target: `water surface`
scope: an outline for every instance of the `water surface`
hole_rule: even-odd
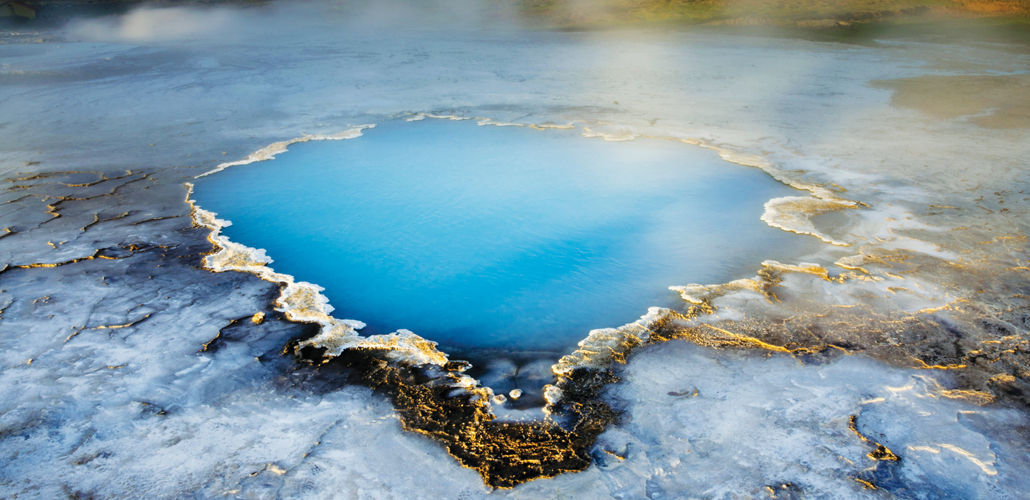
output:
[[[591,329],[618,326],[637,319],[650,306],[682,307],[680,299],[666,287],[691,283],[716,283],[753,275],[764,258],[792,261],[819,243],[769,227],[760,221],[764,202],[773,197],[798,194],[758,170],[723,162],[713,151],[656,138],[617,143],[581,137],[580,131],[479,126],[474,122],[427,120],[420,122],[388,122],[353,140],[312,142],[294,145],[274,160],[231,168],[198,181],[195,197],[201,206],[234,223],[224,231],[234,241],[267,250],[276,270],[323,286],[337,317],[366,321],[366,335],[404,328],[448,346],[465,348],[570,349]]]

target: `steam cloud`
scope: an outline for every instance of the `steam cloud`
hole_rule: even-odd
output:
[[[184,7],[158,8],[143,6],[120,16],[113,16],[99,19],[74,21],[67,27],[68,35],[85,40],[111,42],[121,41],[130,42],[163,42],[205,38],[220,34],[229,33],[240,20],[241,13],[238,9],[222,8],[204,8]]]
[[[515,28],[521,24],[513,1],[461,0],[387,0],[383,1],[361,0],[328,0],[307,2],[281,2],[262,8],[218,7],[166,7],[142,6],[124,14],[95,19],[79,19],[67,24],[66,33],[74,39],[104,42],[156,43],[263,36],[320,24],[351,31],[394,29],[412,30],[439,29]]]

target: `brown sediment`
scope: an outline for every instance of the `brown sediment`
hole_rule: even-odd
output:
[[[101,179],[93,182],[81,183],[77,184],[59,183],[67,187],[88,187],[112,180],[116,180],[131,176],[134,173],[130,170],[125,173],[127,174],[121,176],[109,178],[104,174],[102,173],[99,174]]]
[[[947,293],[937,297],[910,294],[918,302],[911,312],[888,306],[874,295],[862,295],[862,288],[845,288],[836,293],[855,302],[848,304],[832,304],[813,296],[794,296],[784,302],[768,302],[763,311],[750,306],[740,318],[711,321],[703,326],[694,321],[673,321],[661,335],[670,338],[681,338],[713,347],[736,346],[788,352],[802,358],[822,358],[833,348],[862,353],[891,365],[928,370],[947,370],[956,388],[934,390],[937,395],[981,405],[997,402],[1030,411],[1030,340],[1026,329],[1030,324],[1030,294],[1013,292],[1030,289],[1026,273],[1012,273],[1010,261],[982,259],[953,262],[900,250],[863,249],[862,258],[850,258],[847,267],[896,279],[930,274],[939,280]],[[679,292],[693,305],[689,310],[704,314],[717,314],[716,299],[730,293],[753,291],[768,296],[770,287],[779,284],[781,277],[762,272],[746,286],[733,285],[698,286]],[[850,287],[852,283],[836,280],[832,286]],[[959,290],[971,290],[968,296],[949,295]],[[918,303],[946,301],[940,305],[925,307]],[[1018,238],[997,240],[1026,245]],[[969,246],[978,244],[976,237],[970,237]],[[890,287],[878,285],[882,291]]]
[[[37,198],[42,197],[41,195],[31,194],[26,194],[26,195],[7,201],[3,203],[4,205],[14,203],[16,203],[26,199],[26,198],[30,198],[37,197]]]
[[[936,392],[937,394],[950,399],[959,399],[978,406],[984,406],[995,401],[994,395],[981,391],[956,389],[954,390],[941,390]]]
[[[128,256],[107,255],[104,251],[109,251],[115,247],[110,248],[106,248],[94,250],[92,254],[86,256],[53,263],[34,263],[19,265],[7,265],[2,269],[0,269],[0,274],[13,269],[52,268],[95,259],[120,260]],[[157,247],[141,247],[134,245],[119,247],[130,254],[145,250],[149,248],[159,248]]]
[[[146,223],[177,218],[184,216],[180,214],[181,215],[174,215],[170,216],[158,217],[147,219],[131,223],[130,225],[138,225]]]
[[[93,171],[51,171],[53,172],[32,173],[22,172],[17,175],[24,175],[24,177],[16,177],[7,179],[7,182],[11,183],[29,181],[40,180],[63,175],[80,174],[90,174],[102,176],[102,173]]]
[[[96,225],[103,222],[107,222],[120,219],[129,216],[133,212],[125,212],[122,214],[118,215],[111,218],[101,220],[98,213],[94,213],[94,221],[91,222],[82,227],[81,230],[83,232]]]
[[[219,330],[218,334],[210,340],[208,342],[204,343],[200,352],[212,352],[218,349],[215,346],[216,342],[220,340],[222,336],[222,331],[224,328]],[[229,326],[232,326],[236,320],[232,321]]]
[[[938,119],[956,119],[964,117],[967,121],[986,128],[1030,128],[1030,76],[1024,75],[925,75],[911,78],[873,81],[871,86],[888,89],[894,92],[891,101],[894,106],[917,110]]]
[[[1028,237],[1024,236],[997,236],[990,240],[978,242],[978,243],[983,245],[996,243],[1001,242],[1026,241]]]
[[[65,342],[69,341],[81,333],[86,330],[120,329],[132,327],[148,319],[153,314],[148,314],[138,319],[125,324],[107,325],[103,325],[92,327],[86,327],[84,326],[75,331],[66,338]]]
[[[656,336],[673,320],[687,318],[683,314],[667,309],[653,307],[639,321],[616,328],[612,328],[592,330],[584,340],[580,341],[576,350],[560,359],[552,368],[552,372],[558,376],[559,384],[555,387],[559,392],[552,391],[553,397],[561,398],[562,394],[560,388],[563,378],[571,375],[579,368],[606,369],[617,363],[625,363],[630,353]]]
[[[693,327],[671,328],[651,336],[654,341],[661,342],[676,339],[686,340],[697,345],[716,348],[728,348],[761,349],[770,351],[790,354],[795,353],[808,353],[821,348],[804,347],[791,349],[765,342],[753,337],[736,333],[708,324],[703,323]]]
[[[825,281],[842,283],[857,276],[850,274],[842,275],[836,278],[830,277],[828,270],[816,264],[802,263],[795,265],[782,264],[775,261],[763,261],[762,267],[754,278],[741,279],[727,283],[715,285],[703,285],[697,284],[669,287],[670,290],[678,292],[683,300],[701,308],[693,310],[697,314],[715,312],[710,303],[718,298],[734,292],[747,291],[755,292],[764,296],[766,300],[772,302],[775,297],[770,292],[771,288],[780,284],[785,274],[796,273],[814,275]]]
[[[858,415],[851,415],[849,418],[849,429],[855,433],[862,441],[872,444],[876,448],[866,455],[871,459],[878,461],[900,461],[901,457],[895,454],[885,446],[869,439],[860,432],[857,427],[857,423]]]
[[[489,391],[485,389],[464,389],[460,375],[432,367],[393,362],[387,358],[385,349],[367,348],[351,348],[334,357],[326,358],[314,349],[301,349],[303,357],[324,371],[341,370],[349,372],[353,381],[389,395],[405,430],[420,433],[442,443],[450,454],[464,466],[476,470],[487,485],[496,488],[510,488],[524,482],[585,470],[591,463],[589,452],[599,434],[619,417],[606,403],[595,401],[602,386],[615,380],[611,372],[580,369],[562,382],[564,397],[562,403],[548,407],[553,418],[537,422],[507,422],[498,420],[489,410]]]
[[[673,391],[668,392],[668,395],[676,397],[695,397],[699,395],[699,390],[695,388],[691,390],[690,389],[677,392]]]
[[[63,203],[75,201],[86,201],[109,196],[116,195],[121,188],[138,181],[149,179],[151,174],[142,174],[139,178],[133,179],[120,184],[107,193],[84,197],[58,196],[53,197],[36,195],[26,195],[31,196],[41,197],[44,201],[55,197],[57,201],[46,205],[46,213],[52,217],[36,226],[38,228],[61,217],[58,206]],[[102,221],[95,220],[83,227],[83,231],[95,224]],[[6,203],[10,203],[25,198],[23,197]],[[110,181],[115,179],[106,179]],[[117,177],[120,179],[125,177]]]
[[[58,201],[53,204],[55,206],[61,203],[72,201],[86,201],[117,194],[120,189],[130,184],[144,180],[149,179],[150,174],[142,174],[139,178],[133,179],[125,182],[115,187],[110,192],[79,198],[80,197],[61,196],[57,197]]]
[[[941,364],[931,365],[927,364],[924,360],[917,358],[913,357],[913,359],[917,364],[916,369],[941,370],[955,370],[960,369],[967,368],[967,364]]]
[[[35,263],[20,265],[16,265],[5,267],[4,271],[11,269],[49,268],[57,267],[93,259],[97,257],[101,250],[96,250],[90,255],[82,257],[54,263]]]

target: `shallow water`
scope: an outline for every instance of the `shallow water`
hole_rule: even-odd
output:
[[[650,306],[677,307],[680,299],[667,286],[688,283],[715,283],[751,275],[762,259],[790,259],[817,243],[767,226],[758,219],[769,198],[797,193],[755,169],[723,162],[714,152],[685,144],[654,139],[618,143],[582,138],[579,131],[480,126],[475,123],[428,120],[421,122],[388,122],[354,140],[298,143],[274,160],[241,166],[199,180],[195,194],[199,205],[233,222],[225,232],[234,241],[267,250],[276,270],[325,287],[336,316],[368,322],[366,333],[381,333],[403,328],[451,347],[539,349],[569,348],[591,329],[618,326],[634,320]]]

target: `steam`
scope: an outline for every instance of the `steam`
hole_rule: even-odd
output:
[[[98,19],[73,21],[67,28],[68,34],[76,38],[89,41],[114,42],[166,42],[208,38],[229,33],[239,25],[241,13],[238,9],[222,8],[205,8],[183,7],[159,8],[144,6],[120,16],[114,16]]]
[[[261,37],[317,27],[354,32],[389,29],[396,30],[456,29],[460,30],[490,28],[494,29],[517,28],[521,23],[513,0],[326,0],[306,2],[280,2],[261,7],[165,7],[143,6],[124,14],[96,19],[77,19],[66,25],[66,32],[72,39],[103,42],[156,43]]]

